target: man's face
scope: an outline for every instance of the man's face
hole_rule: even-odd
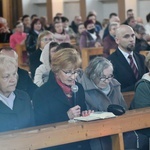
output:
[[[117,30],[116,38],[116,42],[121,49],[122,50],[128,52],[133,51],[135,46],[135,34],[132,28],[131,28],[127,26],[122,26],[124,27],[119,28],[119,30]]]
[[[129,11],[128,13],[127,11],[127,18],[132,17],[134,16],[133,11]]]

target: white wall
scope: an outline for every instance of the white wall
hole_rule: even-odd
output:
[[[104,18],[109,18],[109,14],[113,12],[118,14],[118,6],[117,2],[108,2],[110,3],[106,2],[108,3],[102,3],[103,7],[102,5],[103,17]]]
[[[64,16],[66,16],[69,20],[70,24],[72,21],[73,19],[74,21],[74,17],[78,15],[80,15],[80,6],[79,1],[75,1],[77,2],[64,2]]]
[[[33,14],[37,14],[39,16],[43,16],[47,15],[46,12],[46,1],[44,0],[43,1],[43,3],[39,3],[42,2],[42,0],[35,1],[37,2],[35,3],[34,1],[28,0],[22,0],[23,6],[23,14],[27,14],[31,16]]]
[[[86,13],[88,14],[89,11],[94,10],[97,12],[97,19],[102,22],[103,18],[108,18],[110,13],[113,12],[118,13],[118,7],[117,2],[111,2],[103,3],[98,0],[86,0],[87,6],[86,5],[87,11]],[[45,5],[46,0],[22,0],[23,2],[23,14],[27,14],[31,15],[35,13],[36,14],[40,16],[42,16],[46,15],[46,3]],[[68,0],[64,0],[64,15],[69,18],[70,21],[73,20],[73,19],[75,15],[79,15],[80,11],[80,8],[78,0]],[[150,12],[149,5],[150,7],[150,0],[137,0],[137,16],[140,16],[144,21],[145,24],[146,22],[145,16]],[[38,3],[40,2],[42,4],[35,4],[35,2]],[[70,1],[70,3],[68,2]]]
[[[141,17],[143,20],[145,24],[146,22],[146,16],[149,12],[150,14],[150,0],[146,0],[142,1],[142,0],[138,2],[138,6],[137,11],[138,9],[137,14],[137,16]]]

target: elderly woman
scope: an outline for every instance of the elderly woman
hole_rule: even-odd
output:
[[[34,125],[33,111],[32,108],[30,99],[28,95],[24,92],[16,89],[18,75],[17,72],[17,64],[16,60],[8,56],[5,56],[1,54],[0,57],[0,121],[1,119],[0,128],[0,132],[6,131],[19,129],[29,127]]]
[[[117,80],[113,78],[113,67],[110,61],[105,58],[101,57],[96,57],[90,62],[83,75],[81,79],[81,83],[85,91],[85,97],[88,110],[89,109],[97,111],[107,111],[108,106],[111,104],[116,104],[121,106],[127,109],[127,106],[124,100],[120,90],[120,84]],[[112,149],[110,137],[106,137],[102,138],[96,139],[90,141],[91,147],[92,150],[110,150]],[[124,140],[125,148],[127,149],[131,149],[136,148],[137,144],[137,140],[136,135],[138,134],[133,132],[129,132],[124,134]],[[144,137],[138,135],[139,139],[143,138]],[[130,142],[129,138],[133,138],[131,143],[128,142]],[[141,150],[143,145],[141,147],[141,143],[140,142]],[[144,150],[145,146],[143,149]]]
[[[87,115],[91,112],[89,111],[83,111],[86,110],[85,99],[84,91],[81,85],[75,81],[78,74],[78,68],[79,68],[81,64],[81,60],[80,55],[75,49],[66,48],[58,51],[53,55],[51,63],[51,71],[49,75],[49,80],[43,85],[39,88],[37,90],[34,95],[33,101],[35,114],[36,125],[40,125],[54,123],[66,121],[75,117],[82,115]],[[89,150],[90,148],[87,140],[82,142],[77,142],[54,147],[54,149],[63,150]],[[78,90],[76,94],[76,96],[74,96],[72,91],[70,87],[76,84],[78,86]]]

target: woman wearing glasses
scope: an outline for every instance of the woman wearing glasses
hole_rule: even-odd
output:
[[[51,62],[51,70],[50,72],[48,81],[40,87],[37,90],[34,94],[33,98],[33,102],[35,114],[35,117],[36,125],[41,125],[60,122],[67,121],[74,118],[75,117],[82,115],[87,115],[92,111],[86,111],[85,98],[83,87],[79,83],[75,82],[76,78],[78,74],[78,69],[81,65],[81,61],[80,54],[74,49],[69,48],[65,48],[58,51],[53,55]],[[90,150],[89,144],[87,140],[82,142],[77,142],[54,147],[51,149],[60,150]],[[70,87],[76,84],[78,87],[78,91],[76,92],[76,96],[74,96],[72,91]]]
[[[111,104],[116,104],[121,106],[127,109],[127,106],[124,100],[120,90],[120,84],[117,80],[113,78],[113,67],[111,62],[105,58],[101,57],[96,57],[90,62],[83,75],[81,79],[81,83],[85,91],[85,97],[88,110],[89,109],[96,111],[107,111],[108,106]],[[130,132],[124,133],[124,141],[125,149],[138,149],[137,144],[139,144],[141,150],[147,150],[148,146],[148,139],[147,137],[143,135],[133,131]],[[104,138],[100,138],[94,139],[90,141],[91,149],[94,150],[112,150],[111,138],[109,137],[102,137]]]
[[[107,111],[107,107],[111,104],[117,104],[123,106],[126,110],[127,108],[127,106],[120,91],[120,84],[117,80],[113,78],[113,67],[110,61],[105,58],[101,57],[96,57],[90,62],[83,75],[80,81],[85,91],[85,97],[88,110],[89,109],[96,111]],[[111,141],[110,137],[106,137],[102,138],[96,139],[90,141],[91,147],[92,150],[111,150]]]
[[[83,75],[81,79],[81,83],[85,91],[86,101],[88,109],[91,109],[97,111],[107,111],[107,107],[111,104],[117,104],[122,106],[127,109],[127,106],[120,91],[120,84],[117,80],[113,78],[113,67],[110,61],[102,57],[96,57],[90,62]]]

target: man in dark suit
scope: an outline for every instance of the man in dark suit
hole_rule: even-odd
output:
[[[126,25],[121,25],[116,31],[116,42],[118,45],[118,47],[115,52],[111,54],[108,58],[112,63],[114,67],[114,76],[121,84],[121,90],[122,92],[129,91],[133,91],[135,83],[140,79],[141,79],[142,75],[146,72],[146,68],[144,64],[144,56],[141,55],[136,53],[133,51],[135,46],[135,34],[133,30],[130,26]],[[131,55],[134,65],[134,69],[132,68],[131,61],[128,57],[130,55]],[[135,72],[136,69],[136,74]]]

